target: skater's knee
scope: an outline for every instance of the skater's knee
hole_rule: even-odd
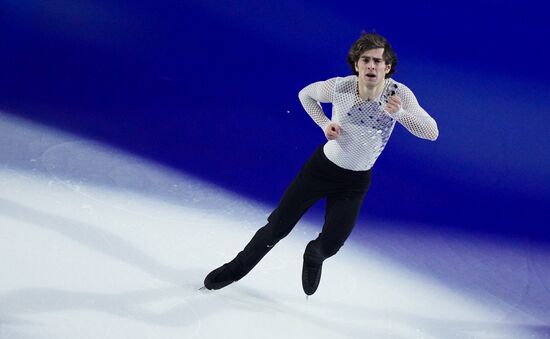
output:
[[[290,230],[284,227],[285,226],[280,224],[271,222],[265,226],[261,230],[264,238],[269,245],[274,245],[289,234]]]
[[[275,225],[272,229],[272,237],[273,241],[278,242],[289,234],[291,230],[292,229],[284,226],[286,225],[282,224],[278,224],[280,225]]]
[[[273,234],[281,239],[290,233],[290,232],[297,223],[299,219],[299,216],[289,215],[283,213],[277,209],[268,217],[269,226],[273,229]]]

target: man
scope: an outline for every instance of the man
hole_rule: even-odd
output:
[[[347,59],[354,75],[342,78],[338,77],[310,84],[299,92],[299,98],[305,110],[324,132],[328,141],[313,154],[287,189],[278,206],[268,218],[268,224],[259,229],[247,245],[234,259],[209,273],[204,282],[206,289],[220,289],[244,277],[271,249],[276,243],[287,235],[310,206],[323,197],[327,199],[325,221],[322,231],[317,238],[307,245],[303,256],[302,285],[306,295],[312,295],[317,290],[320,280],[323,261],[337,252],[351,233],[356,221],[364,197],[370,185],[371,169],[386,145],[397,121],[417,137],[436,141],[438,134],[437,124],[420,106],[411,90],[390,77],[395,71],[397,59],[391,47],[385,38],[375,33],[364,33],[351,47]],[[319,102],[332,104],[332,121],[325,115]]]

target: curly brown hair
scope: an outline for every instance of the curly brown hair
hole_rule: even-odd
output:
[[[371,49],[384,48],[383,56],[385,63],[391,65],[391,69],[385,76],[386,79],[396,72],[397,57],[391,46],[386,38],[376,33],[365,32],[361,34],[360,38],[353,44],[348,53],[347,58],[347,62],[351,69],[353,74],[358,75],[355,66],[361,55],[364,52]]]

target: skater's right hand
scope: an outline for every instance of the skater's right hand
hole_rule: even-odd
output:
[[[326,136],[328,140],[333,140],[337,138],[340,134],[341,129],[339,125],[335,123],[332,122],[326,127],[325,132],[325,136]]]

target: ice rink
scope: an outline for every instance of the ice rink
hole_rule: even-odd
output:
[[[300,281],[303,248],[315,236],[322,226],[313,217],[303,221],[244,279],[220,291],[200,291],[204,277],[210,270],[231,259],[261,227],[274,206],[266,206],[209,183],[90,140],[31,123],[0,111],[0,339],[78,338],[397,338],[550,338],[550,250],[528,238],[503,239],[451,233],[420,225],[388,225],[382,220],[372,220],[356,229],[342,250],[325,263],[319,291],[306,301]]]

